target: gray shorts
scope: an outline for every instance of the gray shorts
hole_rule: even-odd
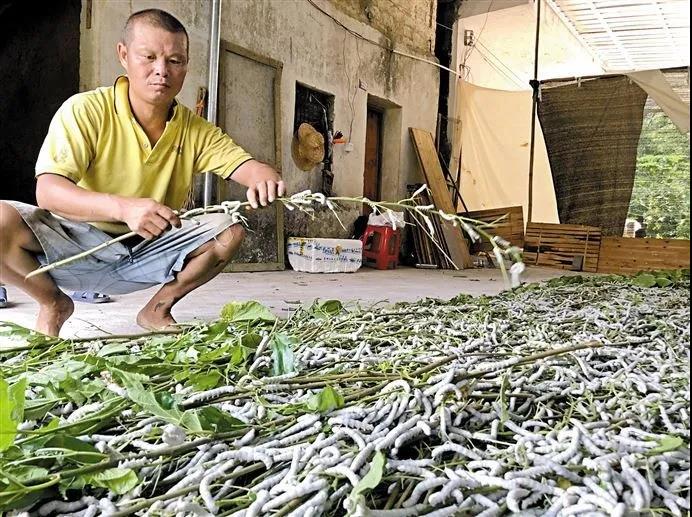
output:
[[[233,224],[230,216],[223,213],[202,215],[188,220],[183,219],[181,229],[173,228],[154,240],[141,242],[131,246],[120,243],[113,244],[85,258],[50,271],[50,275],[59,287],[72,291],[89,291],[107,294],[125,294],[170,282],[183,267],[187,256],[192,252]],[[113,238],[91,224],[67,220],[35,206],[15,201],[6,201],[16,209],[33,232],[45,252],[36,256],[42,266],[73,256]]]

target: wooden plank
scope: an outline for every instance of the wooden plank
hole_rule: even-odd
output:
[[[509,242],[514,246],[521,248],[524,246],[524,234],[523,211],[521,206],[511,206],[513,207],[496,208],[465,212],[458,214],[465,217],[486,223],[492,223],[503,217],[505,218],[498,222],[492,227],[487,229],[488,233],[501,237]],[[472,244],[471,250],[474,254],[480,251],[490,251],[493,245],[483,240]]]
[[[664,269],[681,269],[690,267],[690,240],[658,239],[647,238],[643,239],[616,237],[604,237],[601,241],[598,272],[605,273],[634,274],[640,271]]]
[[[410,132],[416,153],[428,186],[431,190],[435,207],[449,214],[456,214],[437,154],[431,133],[427,131],[415,128],[410,128]],[[467,245],[460,228],[453,226],[449,221],[441,221],[443,234],[448,247],[450,257],[459,269],[472,268],[473,264]]]

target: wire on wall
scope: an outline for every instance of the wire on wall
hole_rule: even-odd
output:
[[[485,19],[482,27],[478,34],[475,38],[475,42],[479,41],[482,34],[487,24],[494,0],[491,0],[489,4],[488,8],[485,14]],[[469,49],[466,53],[461,64],[465,66],[467,60],[476,48],[476,43],[474,43]]]
[[[478,53],[487,64],[497,72],[511,82],[517,85],[518,87],[523,88],[525,85],[515,79],[502,69],[495,64],[484,52],[478,49]]]
[[[305,0],[316,9],[329,18],[343,29],[355,37],[395,54],[428,64],[447,71],[454,74],[456,76],[460,76],[459,72],[429,60],[407,53],[395,49],[390,46],[386,46],[374,40],[370,39],[355,31],[349,28],[314,2],[313,0]]]
[[[523,78],[514,72],[509,66],[505,64],[503,60],[494,53],[487,47],[479,41],[477,43],[482,49],[493,57],[495,61],[496,61],[501,65],[513,76],[518,80],[520,86],[525,86]],[[481,52],[480,47],[477,51]],[[525,83],[528,84],[528,82]]]

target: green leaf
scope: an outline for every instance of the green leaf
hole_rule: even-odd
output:
[[[656,284],[660,287],[667,287],[675,283],[671,280],[665,277],[657,277],[656,280]]]
[[[27,384],[26,378],[21,379],[12,385],[0,377],[0,451],[6,450],[13,444],[17,431],[18,426],[23,420],[26,384]]]
[[[40,333],[12,322],[0,321],[0,336],[16,340],[19,344],[21,342],[32,345],[43,344],[51,341],[55,341],[58,339]],[[11,344],[7,347],[11,349],[12,345]]]
[[[564,490],[566,490],[570,487],[572,486],[572,482],[568,479],[559,476],[558,480],[557,485]]]
[[[326,319],[338,314],[343,310],[343,306],[341,302],[337,300],[327,300],[320,302],[319,300],[315,300],[310,308],[311,313],[318,318],[322,319]]]
[[[83,454],[76,454],[70,457],[71,460],[84,463],[97,463],[109,457],[105,454],[102,454],[92,445],[72,436],[61,433],[53,435],[45,444],[45,448],[58,448],[67,449],[74,452]]]
[[[370,467],[367,473],[352,490],[350,496],[353,500],[357,500],[365,491],[373,489],[378,486],[382,478],[385,462],[385,455],[380,451],[378,451],[373,458],[370,464]]]
[[[633,284],[641,287],[648,288],[656,286],[656,279],[653,275],[646,273],[636,276],[632,281]]]
[[[240,339],[240,344],[244,347],[255,350],[263,338],[259,334],[252,332],[243,335]]]
[[[244,423],[225,412],[213,406],[207,406],[196,411],[202,430],[218,433],[233,431],[246,427]]]
[[[296,343],[295,338],[284,334],[279,333],[274,335],[271,342],[272,355],[273,375],[281,375],[295,371],[293,347]]]
[[[191,375],[188,380],[188,384],[194,387],[198,391],[205,391],[217,387],[223,375],[217,371],[211,371],[207,373],[199,373]]]
[[[43,419],[48,412],[59,402],[54,399],[33,399],[25,401],[24,420],[35,420],[39,421]]]
[[[222,319],[222,320],[217,321],[207,327],[206,332],[207,337],[214,339],[225,336],[227,332],[228,328],[228,322]]]
[[[138,478],[134,470],[126,468],[111,468],[93,475],[87,476],[86,482],[93,486],[106,488],[119,495],[125,494],[134,488],[139,482]]]
[[[53,363],[31,375],[31,385],[46,385],[51,384],[58,388],[64,381],[73,382],[79,380],[96,370],[96,367],[85,362],[70,359]]]
[[[322,413],[326,413],[344,406],[344,398],[337,390],[330,386],[325,386],[319,393],[312,395],[308,403],[308,409]]]
[[[273,322],[276,318],[272,312],[265,306],[255,301],[249,301],[245,302],[232,302],[228,303],[222,308],[220,316],[224,321],[229,322],[252,321],[260,321]]]
[[[26,465],[20,465],[7,470],[10,475],[25,485],[30,484],[34,481],[47,477],[49,473],[48,469]]]
[[[243,364],[246,360],[249,355],[249,349],[241,345],[237,345],[231,348],[230,365],[237,366]]]
[[[658,441],[658,446],[649,450],[646,454],[658,454],[662,453],[676,450],[684,445],[684,441],[681,437],[673,435],[667,435]]]
[[[100,357],[106,357],[110,355],[121,354],[127,354],[131,346],[126,343],[108,343],[103,346],[97,351],[96,355]]]
[[[139,381],[135,380],[129,376],[121,378],[123,383],[127,389],[128,397],[145,411],[157,416],[167,422],[176,424],[180,424],[182,416],[182,412],[176,408],[169,393],[171,400],[160,394],[158,400],[155,394],[146,390]]]

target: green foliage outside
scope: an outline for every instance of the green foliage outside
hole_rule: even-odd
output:
[[[638,150],[637,168],[628,217],[634,219],[642,216],[648,237],[690,239],[690,167],[689,134],[681,133],[663,112],[646,113]]]

